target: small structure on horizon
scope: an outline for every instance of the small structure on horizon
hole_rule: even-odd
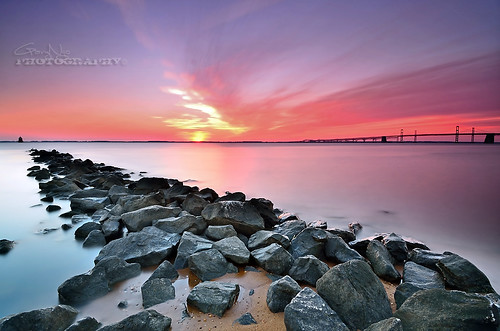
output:
[[[18,139],[18,143],[23,143],[24,142],[22,137],[20,136]]]

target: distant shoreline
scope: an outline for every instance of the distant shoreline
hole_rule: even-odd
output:
[[[500,142],[496,142],[492,144],[486,144],[482,141],[472,142],[436,141],[402,141],[404,142],[396,141],[389,141],[385,142],[377,141],[367,141],[363,142],[359,141],[355,142],[351,141],[340,141],[336,142],[328,141],[308,141],[304,140],[300,141],[204,141],[200,142],[190,141],[146,140],[145,141],[137,140],[41,140],[25,141],[21,143],[13,140],[3,140],[5,141],[0,141],[0,143],[14,143],[18,144],[35,143],[159,143],[166,144],[164,143],[177,144],[343,144],[362,145],[366,144],[370,145],[405,144],[409,145],[420,144],[448,144],[453,145],[457,144],[462,145],[499,145]]]

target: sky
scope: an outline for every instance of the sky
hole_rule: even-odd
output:
[[[389,0],[310,0],[248,0],[124,1],[116,0],[28,1],[2,0],[0,7],[0,140],[60,140],[279,141],[340,138],[398,134],[402,128],[407,133],[453,133],[457,124],[462,132],[500,132],[500,2],[496,0]]]

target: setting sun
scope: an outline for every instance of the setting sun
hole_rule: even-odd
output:
[[[196,142],[200,142],[205,141],[208,136],[208,133],[203,131],[197,131],[192,134],[191,141]]]

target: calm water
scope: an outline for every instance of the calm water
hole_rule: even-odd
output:
[[[9,254],[0,257],[0,317],[20,311],[50,306],[57,303],[57,287],[67,278],[90,269],[99,249],[84,249],[73,238],[73,231],[64,232],[60,229],[43,235],[36,233],[46,228],[58,228],[63,222],[56,213],[50,214],[45,211],[45,205],[39,206],[38,184],[35,180],[26,176],[26,168],[33,165],[27,152],[28,148],[53,149],[70,153],[75,157],[122,167],[134,172],[147,171],[147,175],[191,180],[190,185],[214,188],[220,195],[227,191],[243,191],[250,197],[264,197],[273,201],[275,206],[297,214],[306,221],[325,220],[332,226],[346,228],[349,222],[357,221],[365,226],[360,236],[367,236],[379,232],[394,232],[421,240],[437,251],[453,251],[469,259],[487,274],[496,290],[500,290],[500,202],[500,146],[437,144],[333,144],[305,145],[291,144],[190,144],[132,143],[1,143],[0,148],[0,205],[2,212],[0,219],[0,237],[14,240],[18,243]],[[70,210],[68,201],[57,201],[65,211]]]

